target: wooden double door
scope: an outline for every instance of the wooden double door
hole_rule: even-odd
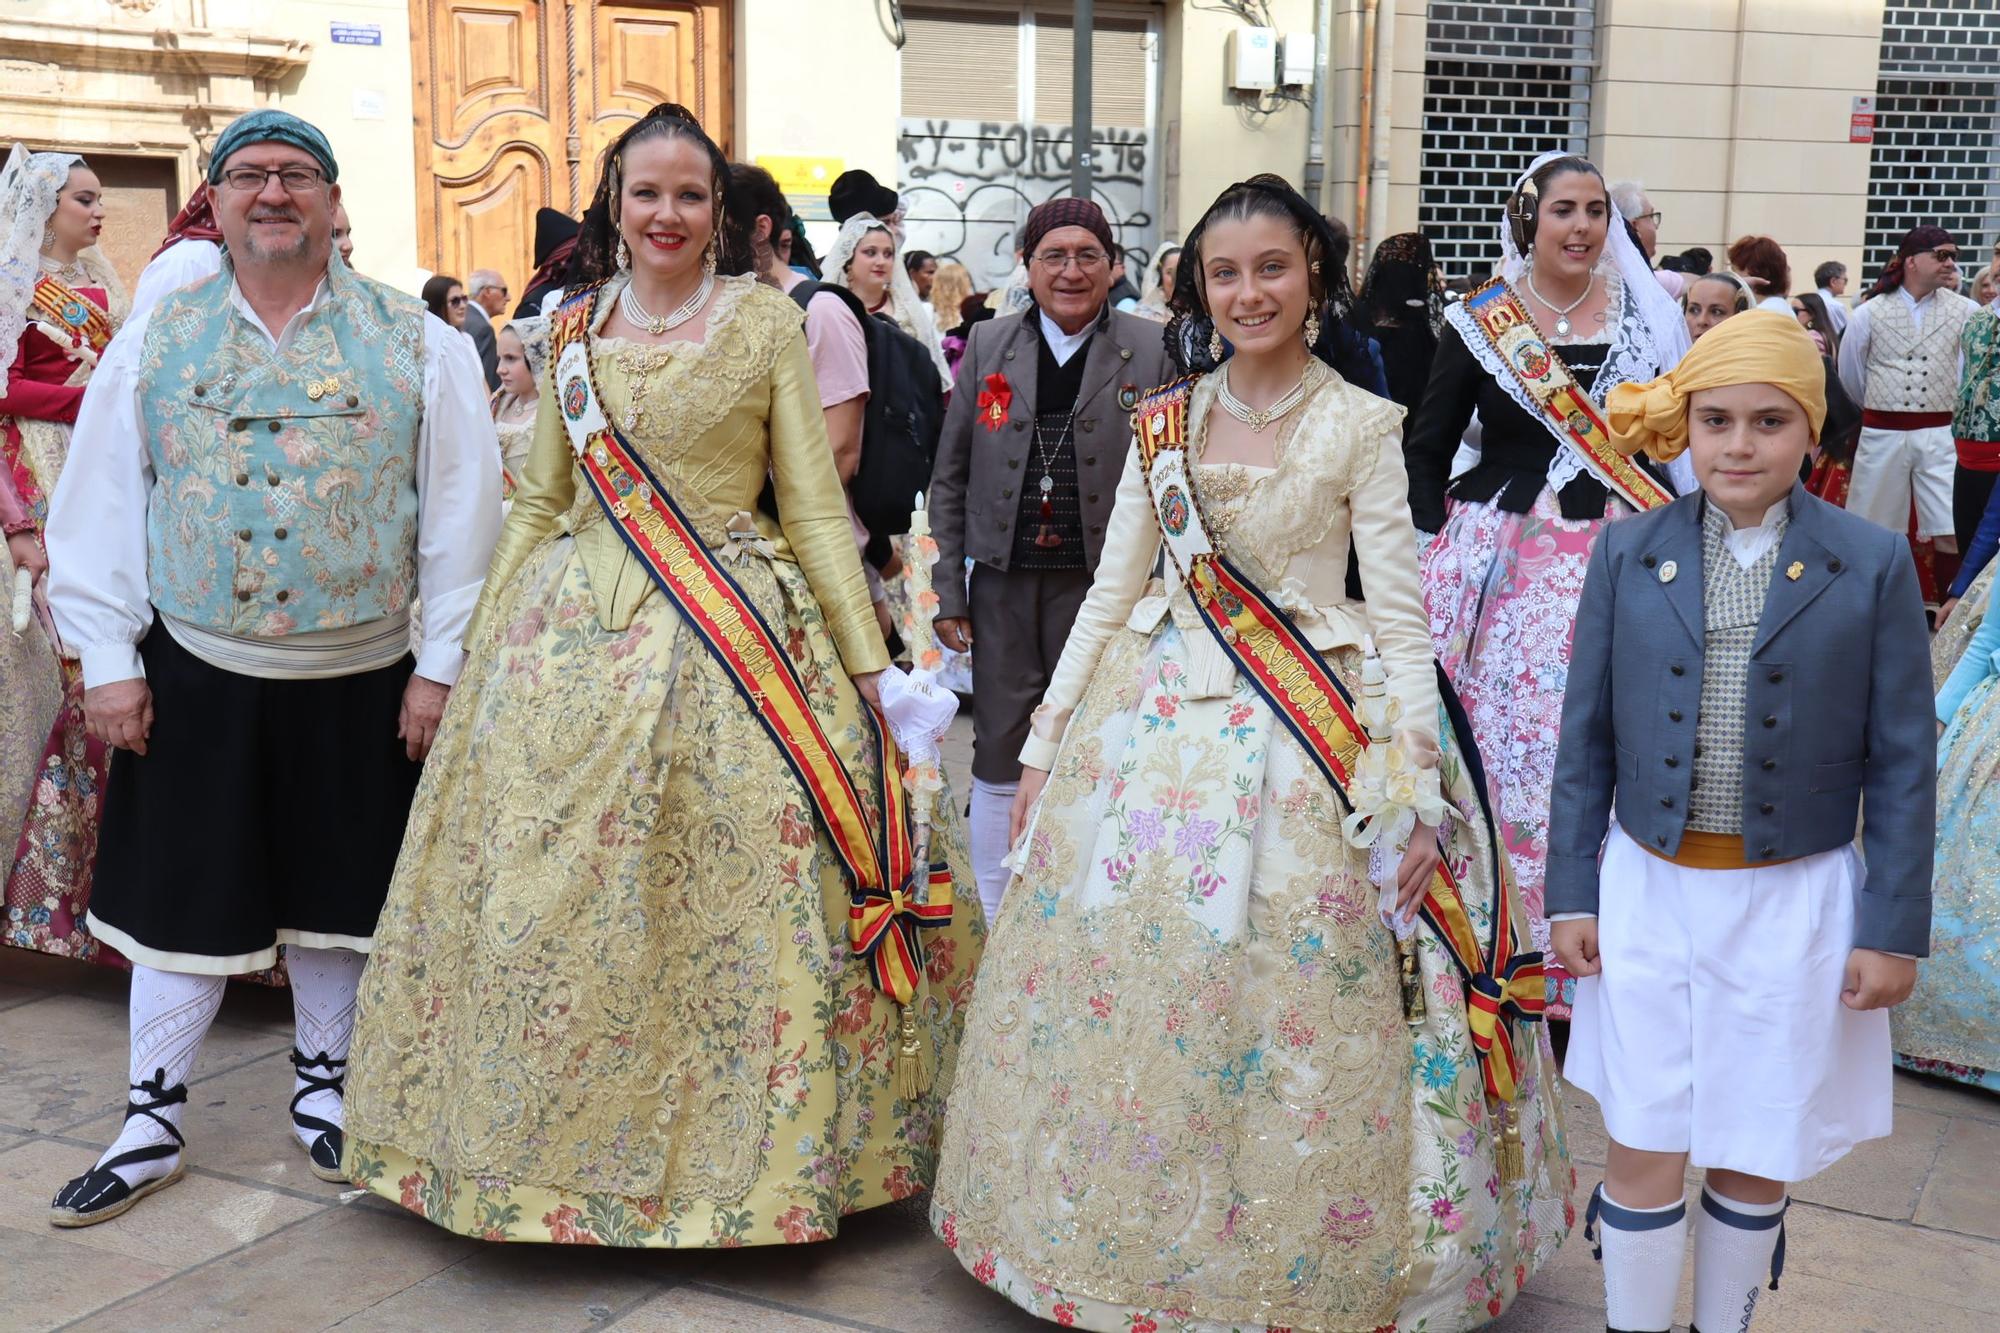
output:
[[[603,151],[624,129],[659,101],[679,102],[691,109],[726,152],[730,148],[733,105],[730,0],[411,0],[420,263],[462,279],[474,268],[497,268],[518,297],[531,271],[535,213],[543,205],[580,217],[595,190]]]

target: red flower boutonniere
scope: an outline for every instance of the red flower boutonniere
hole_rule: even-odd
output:
[[[983,390],[978,394],[977,405],[980,419],[988,431],[997,431],[1005,424],[1011,404],[1013,392],[1003,373],[996,372],[986,376]]]

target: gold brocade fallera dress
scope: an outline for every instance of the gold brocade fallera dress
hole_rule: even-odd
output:
[[[1497,1318],[1556,1251],[1573,1223],[1573,1171],[1559,1116],[1554,1066],[1538,1028],[1521,1033],[1523,1177],[1503,1181],[1459,975],[1427,926],[1416,933],[1426,1016],[1412,1027],[1401,999],[1397,947],[1379,916],[1375,876],[1393,876],[1400,854],[1355,848],[1341,831],[1342,807],[1306,752],[1216,645],[1174,573],[1148,583],[1161,541],[1137,453],[1128,461],[1095,580],[1036,719],[1062,738],[996,922],[967,1026],[932,1207],[933,1227],[974,1277],[1045,1320],[1104,1333],[1364,1332],[1455,1333]],[[1273,596],[1358,696],[1362,635],[1373,635],[1409,729],[1445,737],[1435,779],[1454,813],[1448,851],[1482,940],[1490,929],[1494,848],[1471,775],[1440,716],[1394,406],[1319,371],[1320,384],[1278,432],[1275,470],[1199,461],[1217,378],[1203,379],[1189,404],[1190,458],[1202,515],[1236,566]],[[1349,539],[1358,552],[1367,604],[1344,596]]]
[[[471,653],[427,765],[361,992],[346,1106],[346,1169],[357,1182],[452,1231],[488,1239],[670,1248],[792,1243],[831,1237],[841,1217],[927,1188],[984,926],[976,907],[931,932],[921,1015],[933,1090],[913,1103],[898,1098],[891,1057],[897,1012],[846,948],[847,889],[794,774],[711,655],[636,560],[576,474],[554,393],[545,382],[536,440],[467,643]],[[879,779],[849,674],[886,665],[826,437],[796,304],[745,277],[723,279],[704,342],[652,347],[591,335],[592,364],[602,405],[783,640],[828,735],[872,810]],[[933,847],[969,885],[962,833],[949,792],[936,801]],[[753,506],[769,470],[785,522],[749,542],[725,535]],[[597,324],[617,301],[607,288]]]

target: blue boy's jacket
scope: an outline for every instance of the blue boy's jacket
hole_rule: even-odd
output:
[[[1742,831],[1750,860],[1796,859],[1853,841],[1865,799],[1867,874],[1856,899],[1855,946],[1920,956],[1928,953],[1935,808],[1935,741],[1927,626],[1906,538],[1824,503],[1795,484],[1791,512],[1753,648],[1745,696]],[[1606,526],[1593,551],[1577,617],[1554,783],[1545,900],[1549,914],[1598,911],[1600,849],[1612,814],[1640,845],[1670,855],[1678,851],[1686,822],[1704,664],[1703,495],[1697,491],[1660,509]]]

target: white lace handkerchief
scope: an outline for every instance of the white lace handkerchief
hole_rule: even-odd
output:
[[[893,666],[883,673],[879,683],[884,712],[896,743],[913,764],[936,763],[939,757],[937,742],[949,728],[958,711],[957,697],[939,680],[937,671],[921,669],[907,673]]]

